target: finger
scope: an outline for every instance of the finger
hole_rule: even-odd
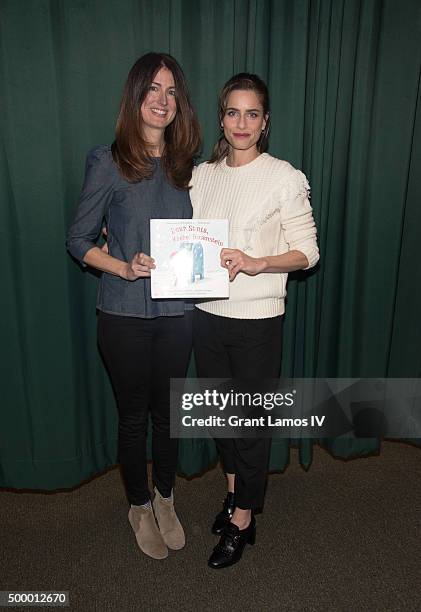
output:
[[[222,261],[224,265],[231,262],[235,259],[235,253],[236,252],[232,251],[229,253],[222,253],[221,251],[221,263]]]
[[[230,281],[234,280],[234,279],[240,270],[240,266],[237,264],[236,264],[229,269],[229,273]]]
[[[150,270],[149,266],[138,264],[133,264],[132,267],[132,269],[136,274],[141,273],[150,272]]]
[[[132,270],[133,274],[137,277],[150,277],[150,270],[141,268],[141,267],[136,266],[132,266]]]
[[[154,259],[153,259],[150,257],[146,256],[144,260],[143,266],[144,265],[150,268],[154,266]]]
[[[140,258],[143,264],[144,265],[148,265],[153,263],[154,261],[150,256],[146,255],[141,255],[141,257]]]
[[[238,253],[234,252],[221,254],[221,260],[230,262],[231,261],[236,260],[238,257]]]
[[[139,265],[146,266],[149,268],[153,266],[154,264],[154,259],[147,255],[143,253],[137,253],[134,258],[135,262]]]
[[[226,264],[226,268],[231,272],[234,269],[241,269],[242,265],[242,263],[241,259],[230,259],[232,260],[227,260]]]

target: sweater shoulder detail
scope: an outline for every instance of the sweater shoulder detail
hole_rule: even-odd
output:
[[[310,198],[310,186],[306,176],[302,171],[297,169],[293,165],[286,161],[269,156],[271,163],[271,174],[275,182],[275,189],[279,192],[281,200],[292,200],[298,198]]]
[[[292,171],[285,179],[282,185],[282,199],[293,200],[299,198],[305,198],[310,199],[311,189],[309,183],[305,174],[299,170],[294,168],[291,165]]]
[[[262,161],[262,165],[259,169],[267,182],[268,188],[270,192],[276,194],[279,201],[294,200],[298,198],[306,198],[310,199],[310,185],[304,173],[296,168],[288,161],[276,158],[268,154],[261,154],[266,158]]]

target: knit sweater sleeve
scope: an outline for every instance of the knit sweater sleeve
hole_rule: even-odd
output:
[[[310,195],[310,187],[306,177],[301,171],[294,169],[282,191],[281,204],[281,224],[285,239],[288,244],[290,250],[297,250],[303,253],[308,260],[309,264],[305,269],[309,269],[315,265],[319,259],[319,251],[317,243],[317,232],[309,199]]]

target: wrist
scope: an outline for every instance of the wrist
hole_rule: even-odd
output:
[[[119,276],[125,280],[129,280],[129,264],[126,262],[121,262],[122,264],[119,271]]]
[[[258,266],[258,270],[257,274],[263,273],[267,270],[269,266],[269,262],[267,257],[259,257],[261,258],[257,258]]]

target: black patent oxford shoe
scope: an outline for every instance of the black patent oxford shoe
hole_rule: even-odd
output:
[[[208,561],[208,566],[213,569],[221,569],[237,563],[241,558],[244,549],[247,543],[253,545],[255,542],[256,528],[254,515],[249,525],[246,529],[241,530],[231,522],[227,524],[218,543]]]
[[[231,519],[235,509],[235,497],[234,493],[228,492],[226,497],[223,503],[223,507],[221,511],[216,516],[211,530],[213,534],[217,535],[221,535],[224,529]]]

